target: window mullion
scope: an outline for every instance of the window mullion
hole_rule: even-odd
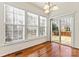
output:
[[[12,37],[14,41],[14,19],[15,21],[14,14],[14,7],[13,10],[13,23],[12,34],[13,37]]]
[[[40,16],[38,16],[38,35],[40,38]]]

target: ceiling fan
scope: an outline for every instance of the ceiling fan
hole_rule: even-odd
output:
[[[43,8],[44,9],[44,13],[48,14],[52,11],[58,10],[59,9],[58,6],[55,5],[51,2],[52,3],[48,2],[46,3],[45,4]]]

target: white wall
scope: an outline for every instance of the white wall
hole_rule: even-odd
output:
[[[67,15],[67,14],[72,14],[73,13],[75,15],[75,22],[73,23],[74,24],[74,39],[73,39],[73,47],[79,48],[79,3],[76,2],[76,3],[69,3],[68,2],[66,3],[66,2],[63,2],[64,3],[60,2],[60,3],[57,3],[58,6],[59,7],[59,10],[51,12],[50,15],[49,15],[50,17],[48,18],[59,17],[59,16]],[[50,25],[49,25],[49,30],[48,30],[50,32],[49,30],[50,30]],[[50,36],[50,33],[49,33],[49,36]],[[74,23],[75,23],[75,24]]]
[[[16,51],[26,48],[39,44],[47,41],[47,37],[43,37],[35,39],[28,41],[24,41],[13,44],[6,45],[4,44],[5,42],[4,43],[5,37],[5,29],[4,16],[4,7],[3,9],[4,3],[0,3],[0,56],[2,56]],[[21,2],[19,3],[5,3],[11,5],[18,8],[23,9],[27,11],[30,11],[39,15],[47,16],[43,13],[43,10],[42,10],[38,7],[30,3],[24,3],[26,2],[22,3]],[[27,39],[26,38],[26,40],[27,40]]]
[[[4,38],[5,33],[4,28],[5,30],[5,27],[4,24],[5,26],[4,21],[4,15],[3,17],[4,13],[4,10],[3,3],[0,3],[0,46],[2,46],[4,42],[5,36]]]

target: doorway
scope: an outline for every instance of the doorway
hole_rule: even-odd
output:
[[[52,18],[51,21],[51,41],[59,43],[70,46],[72,46],[72,40],[73,36],[72,38],[73,34],[72,36],[73,32],[73,23],[74,17],[70,15],[67,15],[65,16]]]

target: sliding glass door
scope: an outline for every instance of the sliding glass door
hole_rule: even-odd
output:
[[[65,16],[54,18],[51,20],[51,41],[63,44],[71,46],[72,44],[72,39],[73,25],[73,21],[74,17],[70,15],[66,15],[68,16]]]
[[[61,28],[60,31],[61,29],[61,43],[67,45],[71,45],[72,43],[72,39],[71,41],[72,37],[71,35],[72,33],[72,21],[73,21],[71,17],[72,16],[64,16],[66,17],[62,17],[60,21],[61,21],[61,26],[60,24]]]
[[[60,24],[59,20],[55,19],[53,21],[52,19],[51,26],[51,40],[55,42],[60,42],[60,38],[59,31],[60,25],[58,24]]]

